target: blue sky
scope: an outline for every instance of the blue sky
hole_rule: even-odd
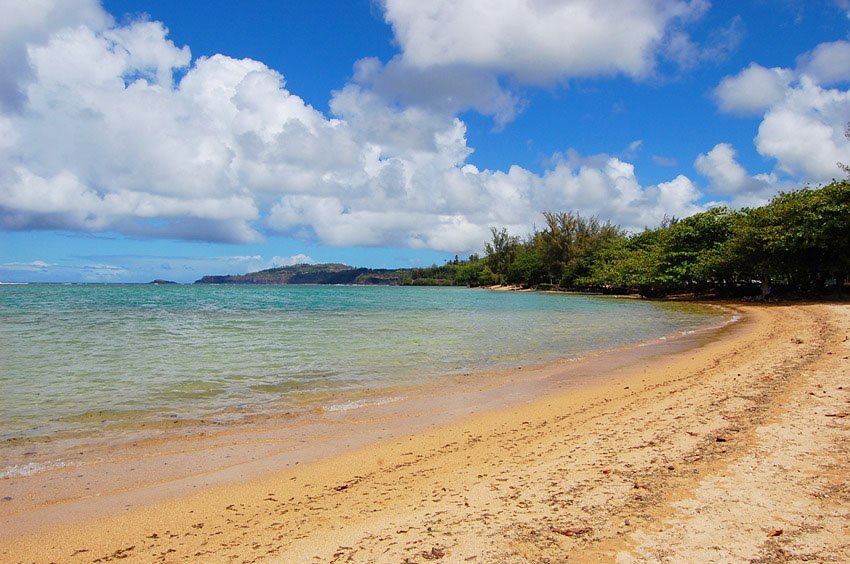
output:
[[[665,215],[685,216],[719,203],[736,207],[762,204],[777,192],[842,176],[835,162],[850,162],[850,144],[843,134],[850,117],[850,1],[745,1],[435,0],[262,1],[71,0],[30,3],[0,0],[5,22],[0,28],[0,281],[142,282],[161,277],[188,283],[205,274],[237,273],[304,261],[387,267],[426,265],[481,250],[491,226],[505,226],[518,235],[533,229],[543,210],[574,210],[636,229],[656,225]]]

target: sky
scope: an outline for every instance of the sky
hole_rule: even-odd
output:
[[[850,163],[850,0],[629,0],[315,0],[311,1],[209,0],[0,0],[0,282],[146,282],[157,278],[189,283],[207,274],[235,274],[302,262],[337,262],[376,268],[425,266],[481,251],[493,226],[521,236],[541,225],[543,211],[572,211],[610,221],[632,231],[656,226],[666,217],[684,217],[721,204],[737,208],[763,204],[780,191],[825,184],[844,175],[836,163]]]

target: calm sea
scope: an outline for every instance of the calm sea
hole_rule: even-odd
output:
[[[1,285],[0,290],[0,453],[11,446],[101,436],[179,420],[231,421],[268,411],[309,406],[333,410],[357,407],[357,402],[329,404],[329,398],[359,391],[422,383],[442,375],[536,363],[688,331],[718,319],[718,313],[700,306],[554,294],[494,292],[453,288],[302,286],[51,285]],[[0,463],[0,476],[22,471],[23,466]]]

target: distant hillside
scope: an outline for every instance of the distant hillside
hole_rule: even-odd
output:
[[[194,284],[354,284],[377,285],[400,285],[404,276],[404,270],[392,270],[357,268],[337,263],[327,264],[301,264],[290,266],[279,267],[242,275],[219,275],[205,276]]]

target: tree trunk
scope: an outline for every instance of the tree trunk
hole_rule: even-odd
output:
[[[762,298],[765,300],[769,299],[770,291],[770,278],[767,274],[763,274],[761,278],[761,286]]]

